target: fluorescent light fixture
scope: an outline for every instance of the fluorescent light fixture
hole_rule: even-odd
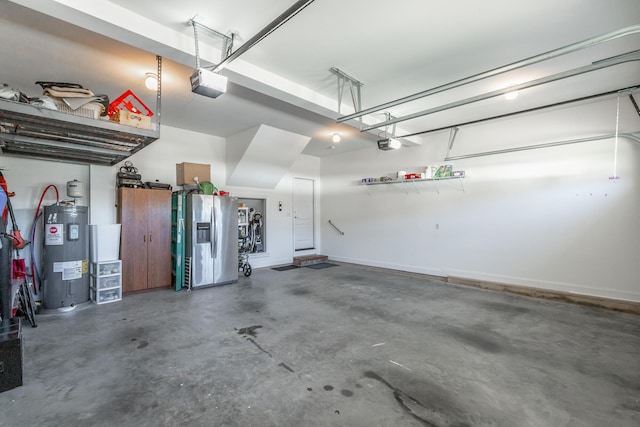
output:
[[[389,147],[393,149],[398,149],[401,147],[401,143],[398,139],[392,138],[390,139],[389,140]]]
[[[150,90],[156,90],[157,88],[157,75],[153,73],[149,72],[144,75],[146,75],[145,82],[145,87]]]
[[[341,137],[339,133],[334,133],[332,136],[332,141],[333,143],[337,143],[341,142]]]

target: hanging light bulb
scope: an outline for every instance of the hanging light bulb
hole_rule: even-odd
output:
[[[145,82],[145,87],[150,90],[156,90],[157,88],[157,75],[149,72],[144,75],[146,75]]]

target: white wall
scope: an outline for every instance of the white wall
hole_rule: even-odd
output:
[[[266,254],[250,254],[250,262],[253,268],[285,264],[290,264],[294,256],[293,241],[293,181],[295,177],[305,177],[319,181],[320,173],[320,159],[313,157],[301,155],[292,166],[290,170],[280,181],[275,189],[270,189],[239,187],[223,187],[237,197],[258,198],[264,198],[268,201],[265,216],[267,221],[266,228]],[[319,230],[319,215],[317,215],[316,230]],[[282,202],[283,210],[279,211],[278,202]]]
[[[323,251],[333,259],[442,276],[456,276],[629,300],[640,301],[640,266],[637,247],[640,237],[640,166],[640,144],[619,138],[617,163],[620,180],[611,180],[614,152],[614,139],[595,142],[454,161],[454,169],[466,170],[466,179],[438,183],[439,195],[433,182],[364,186],[359,183],[361,178],[389,175],[398,170],[422,172],[427,164],[443,164],[450,133],[442,132],[427,136],[424,146],[383,153],[376,148],[323,159],[321,171],[323,190],[321,201]],[[451,155],[474,153],[479,151],[615,132],[616,104],[612,100],[461,128]],[[640,119],[624,98],[621,107],[620,132],[640,129]],[[346,233],[342,237],[327,224],[330,219]]]
[[[319,180],[320,162],[317,158],[302,155],[274,189],[227,187],[225,181],[226,177],[225,158],[226,142],[224,138],[163,126],[161,132],[161,138],[128,159],[138,169],[143,181],[157,181],[170,184],[176,190],[176,179],[175,164],[185,162],[211,164],[211,181],[221,190],[230,191],[234,196],[267,198],[266,224],[267,234],[267,253],[251,255],[250,262],[254,268],[291,263],[293,256],[293,222],[292,218],[293,176],[302,176]],[[66,182],[73,179],[83,181],[87,193],[86,197],[78,201],[79,204],[89,206],[91,224],[111,224],[116,222],[116,174],[123,162],[113,167],[80,165],[0,156],[0,166],[9,183],[10,190],[17,193],[12,200],[18,222],[25,237],[29,234],[40,195],[48,184],[55,184],[59,190],[61,200],[66,199]],[[55,203],[55,193],[49,190],[43,202],[43,206]],[[278,211],[278,201],[283,201],[283,211]]]
[[[0,167],[7,182],[9,191],[17,193],[11,199],[12,206],[16,217],[16,221],[23,238],[30,241],[35,212],[39,202],[42,196],[42,207],[56,203],[56,194],[52,187],[43,194],[44,190],[52,183],[57,188],[60,201],[69,199],[66,195],[66,182],[76,179],[85,183],[85,192],[89,193],[89,167],[85,165],[70,164],[58,162],[26,159],[0,155]],[[30,264],[31,246],[27,247],[19,253]],[[42,241],[42,221],[40,221],[40,227],[36,229],[36,241]],[[89,194],[84,198],[76,200],[78,205],[88,206]],[[40,245],[35,245],[34,250],[38,258],[40,253],[39,249]]]
[[[409,183],[406,194],[401,184],[370,186],[360,186],[360,178],[394,174],[396,170],[421,171],[426,165],[442,163],[447,149],[448,132],[427,135],[424,146],[387,152],[371,149],[319,159],[302,155],[274,189],[227,187],[225,183],[225,139],[163,126],[161,139],[130,158],[145,181],[158,180],[175,186],[175,164],[183,162],[210,163],[213,183],[239,197],[267,198],[267,254],[256,254],[250,261],[255,268],[288,263],[293,259],[293,178],[300,177],[315,179],[320,212],[317,218],[319,251],[334,259],[443,276],[450,275],[640,301],[640,265],[637,261],[637,244],[640,240],[639,143],[619,139],[618,170],[619,180],[609,180],[613,164],[613,140],[455,161],[454,167],[468,172],[465,181],[439,182],[439,195],[433,182]],[[56,183],[64,200],[67,180],[83,180],[88,195],[78,203],[90,206],[91,223],[104,224],[116,222],[115,174],[120,167],[87,166],[0,156],[0,166],[16,196],[12,199],[23,234],[28,236],[38,199],[47,184]],[[615,131],[615,100],[466,127],[459,131],[452,155],[557,140]],[[621,106],[620,133],[640,129],[640,119],[624,101]],[[342,237],[326,222],[330,219],[346,233]],[[52,191],[47,193],[43,205],[56,202]],[[281,200],[284,210],[277,210]]]
[[[267,253],[250,255],[250,262],[253,268],[292,263],[293,254],[292,215],[293,177],[301,174],[318,179],[320,171],[320,159],[302,155],[274,189],[269,189],[226,186],[226,142],[224,138],[163,126],[161,132],[161,138],[129,159],[142,175],[144,181],[158,180],[176,187],[175,164],[185,162],[211,164],[211,180],[218,189],[228,191],[234,196],[243,197],[265,198],[267,202],[266,223],[266,243]],[[114,199],[104,200],[99,209],[99,211],[112,211],[112,221],[115,221],[115,210],[109,207],[115,205],[115,175],[121,164],[113,168],[110,181],[91,184],[114,189],[107,193]],[[278,201],[283,201],[283,212],[278,211]]]

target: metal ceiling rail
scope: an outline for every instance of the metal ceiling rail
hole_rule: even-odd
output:
[[[638,116],[640,116],[640,108],[633,95],[634,94],[630,94],[629,97],[630,100]]]
[[[336,121],[339,123],[392,107],[458,87],[521,68],[594,46],[603,43],[634,34],[640,33],[640,24],[631,26],[578,42],[534,56],[500,67],[461,79],[392,101],[362,110],[350,115],[339,117]]]
[[[473,158],[492,155],[503,154],[520,151],[524,151],[566,145],[609,139],[615,138],[616,134],[608,134],[606,135],[602,135],[569,140],[558,141],[547,143],[530,145],[499,150],[489,151],[456,156],[445,157],[444,161],[449,161]],[[637,136],[631,133],[623,133],[617,135],[618,138],[625,138],[640,143],[640,137]]]
[[[315,0],[299,0],[265,27],[261,30],[244,44],[239,47],[236,51],[227,56],[218,64],[209,68],[214,72],[220,70],[229,63],[247,51],[300,12]]]
[[[411,137],[458,127],[481,123],[487,121],[505,118],[521,114],[529,113],[541,110],[594,99],[612,95],[620,94],[628,92],[629,93],[629,97],[634,106],[637,105],[633,96],[632,92],[640,89],[640,86],[633,86],[586,96],[544,105],[516,111],[483,118],[430,129],[403,135],[396,136],[400,139]],[[640,117],[640,110],[638,114]]]
[[[520,84],[482,94],[436,107],[411,114],[360,128],[362,132],[366,131],[435,113],[503,95],[509,92],[521,90],[545,84],[609,67],[627,62],[636,61],[640,60],[640,50],[636,50],[595,62],[591,64],[541,78]]]

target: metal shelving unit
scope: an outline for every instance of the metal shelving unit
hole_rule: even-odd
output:
[[[3,154],[44,159],[106,165],[115,165],[148,145],[159,138],[160,134],[158,124],[152,131],[123,125],[105,120],[88,118],[39,107],[24,103],[0,100],[0,148]]]
[[[160,137],[162,57],[156,55],[157,69],[157,82],[155,120],[152,124],[152,129],[143,129],[112,122],[107,119],[96,119],[35,106],[30,104],[16,102],[0,99],[0,152],[5,155],[88,164],[95,164],[113,166],[144,148]]]

